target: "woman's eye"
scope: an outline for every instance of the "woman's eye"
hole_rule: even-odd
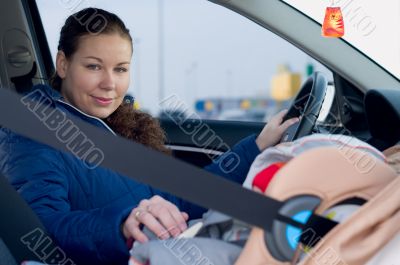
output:
[[[87,68],[91,70],[100,70],[101,69],[100,65],[93,64],[89,64],[88,66],[87,64]]]
[[[115,69],[117,71],[115,72],[122,73],[129,71],[128,70],[128,69],[123,67],[119,67]]]

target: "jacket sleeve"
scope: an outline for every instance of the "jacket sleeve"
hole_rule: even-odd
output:
[[[255,134],[247,137],[243,139],[238,143],[230,150],[226,152],[216,159],[209,165],[205,167],[205,170],[240,184],[242,184],[246,177],[252,163],[256,157],[261,152],[255,142],[256,136]]]
[[[131,210],[113,205],[89,210],[72,210],[68,195],[68,172],[64,167],[60,153],[53,149],[33,143],[28,145],[16,144],[12,145],[11,159],[3,169],[4,173],[11,183],[39,217],[48,231],[53,237],[58,245],[75,264],[123,264],[127,263],[129,253],[121,231],[120,226]],[[31,146],[35,144],[35,148],[26,148]]]
[[[223,154],[203,169],[239,184],[242,184],[246,177],[252,163],[260,151],[255,141],[257,135],[250,135],[239,142],[230,150]],[[178,199],[180,202],[174,202],[175,204],[180,205],[180,209],[188,213],[191,219],[200,218],[207,209],[187,201]],[[164,194],[163,197],[171,201],[177,200],[177,198],[168,194]]]

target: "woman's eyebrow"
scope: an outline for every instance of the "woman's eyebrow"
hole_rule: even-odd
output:
[[[100,62],[103,62],[103,60],[97,57],[92,56],[88,56],[83,58],[90,59],[94,59]]]
[[[93,56],[87,56],[83,58],[90,59],[94,59],[102,63],[103,61],[103,60],[97,57]],[[120,66],[118,65],[130,64],[130,62],[128,61],[123,61],[125,62],[121,62],[116,65]]]
[[[123,62],[116,64],[119,65],[130,64],[130,62],[126,61],[127,62]]]

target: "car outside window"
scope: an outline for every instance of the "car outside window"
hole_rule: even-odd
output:
[[[132,78],[129,93],[135,97],[137,105],[140,109],[161,117],[166,117],[184,112],[194,118],[222,120],[265,121],[273,114],[289,105],[298,88],[313,71],[323,71],[332,79],[331,72],[306,54],[284,40],[251,21],[227,9],[204,0],[156,0],[94,1],[61,1],[37,0],[43,23],[53,58],[55,59],[59,30],[68,16],[85,7],[92,6],[106,9],[119,15],[126,23],[134,39],[133,67],[131,73]],[[166,104],[170,98],[174,98],[174,104]]]
[[[323,23],[326,7],[333,6],[340,7],[343,15],[345,34],[342,38],[362,52],[393,75],[400,79],[400,30],[397,28],[400,23],[400,1],[394,0],[385,1],[385,5],[378,1],[370,0],[347,0],[313,1],[283,0],[288,4],[305,14],[320,24]]]

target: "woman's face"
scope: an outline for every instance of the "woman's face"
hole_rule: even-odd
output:
[[[63,52],[57,53],[57,72],[62,80],[61,92],[66,101],[87,114],[103,119],[107,117],[115,111],[122,102],[129,86],[130,78],[129,68],[132,54],[131,43],[128,39],[122,37],[118,34],[101,34],[96,36],[90,35],[82,36],[79,40],[78,50],[69,58],[66,58]]]

